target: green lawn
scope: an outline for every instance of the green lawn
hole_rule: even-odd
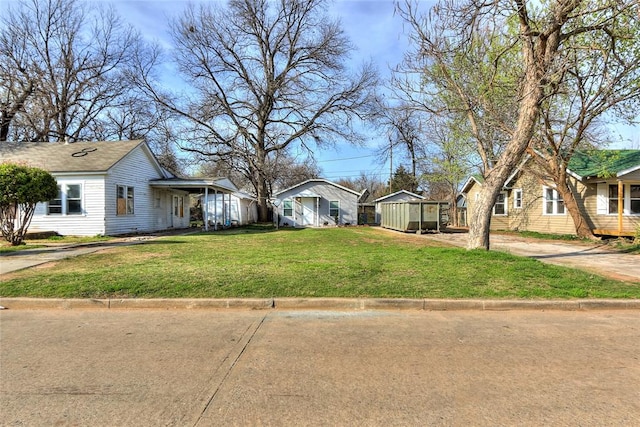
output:
[[[0,296],[107,298],[134,297],[211,297],[396,297],[419,298],[640,298],[640,283],[631,284],[607,279],[586,272],[544,264],[539,261],[498,252],[475,251],[441,246],[426,239],[419,239],[399,233],[390,233],[371,228],[291,229],[246,228],[208,234],[164,237],[144,244],[110,249],[105,252],[64,260],[49,268],[23,270],[0,282]]]

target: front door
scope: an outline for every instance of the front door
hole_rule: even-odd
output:
[[[301,213],[300,224],[303,226],[315,226],[315,198],[301,198],[301,208],[302,206]]]

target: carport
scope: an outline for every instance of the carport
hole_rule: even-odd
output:
[[[149,181],[152,188],[180,190],[185,191],[191,194],[204,194],[204,200],[203,207],[208,206],[210,192],[216,196],[220,194],[224,203],[225,194],[230,195],[238,190],[232,182],[226,178],[199,178],[195,179],[173,178],[168,179],[161,179]],[[203,208],[204,231],[208,231],[209,227],[208,210]],[[217,222],[214,222],[213,227],[217,231]],[[223,208],[223,224],[225,213]],[[218,207],[214,203],[214,210]],[[217,216],[217,212],[214,211],[214,216]]]

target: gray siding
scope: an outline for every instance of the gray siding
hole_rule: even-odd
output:
[[[295,187],[277,195],[278,201],[279,224],[299,227],[304,225],[302,220],[303,204],[306,200],[310,205],[313,204],[313,220],[311,226],[319,227],[324,226],[332,226],[336,225],[334,218],[329,213],[330,201],[339,201],[339,206],[338,225],[344,225],[346,224],[357,225],[357,215],[358,195],[324,181],[311,181]],[[283,202],[286,200],[293,200],[293,216],[288,217],[284,217],[283,210]],[[321,197],[312,199],[307,198],[301,199],[295,196],[303,195],[316,195]]]

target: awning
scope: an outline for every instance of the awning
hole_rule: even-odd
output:
[[[200,192],[204,189],[215,190],[213,191],[224,193],[232,193],[239,190],[226,178],[198,178],[194,179],[184,178],[172,178],[168,179],[150,180],[150,186],[154,188],[174,189],[186,191],[191,193]]]

